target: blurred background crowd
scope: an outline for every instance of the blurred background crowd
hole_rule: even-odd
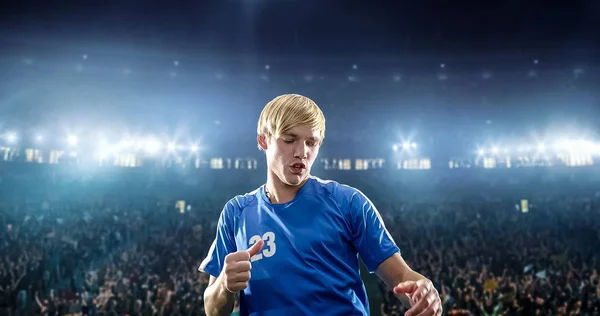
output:
[[[128,169],[93,175],[76,174],[59,166],[43,169],[26,166],[3,168],[1,180],[1,205],[0,314],[12,315],[203,315],[203,293],[209,278],[196,271],[215,235],[216,220],[226,198],[260,185],[263,172],[251,171],[203,170],[184,175],[168,172],[150,177],[146,173]],[[443,174],[404,174],[401,181],[377,170],[365,177],[359,174],[321,171],[322,176],[328,176],[358,187],[373,199],[409,264],[432,279],[441,294],[446,315],[597,315],[600,310],[599,270],[600,266],[600,194],[597,183],[585,173],[556,173],[542,181],[533,174],[516,177],[502,173],[484,175],[464,172]],[[363,273],[374,315],[403,315],[403,306],[374,276]],[[570,191],[570,184],[587,180],[588,190]],[[444,189],[458,177],[463,179],[465,188]],[[521,204],[522,197],[528,197],[526,213]],[[189,183],[186,177],[208,180]]]
[[[600,70],[600,2],[591,0],[559,2],[501,2],[395,1],[378,4],[342,1],[247,0],[209,1],[65,1],[7,0],[0,3],[0,315],[203,315],[203,294],[209,277],[196,271],[214,238],[217,216],[229,198],[256,189],[265,179],[264,155],[256,149],[256,121],[264,104],[279,94],[298,93],[312,98],[327,116],[327,132],[313,174],[359,188],[375,203],[408,263],[431,279],[441,294],[446,315],[600,315]],[[372,315],[403,315],[403,306],[375,277],[362,270]]]

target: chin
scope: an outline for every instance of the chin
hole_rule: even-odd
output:
[[[301,184],[306,179],[302,178],[298,177],[299,178],[293,178],[291,179],[288,177],[285,182],[286,182],[287,185],[292,186],[297,186]]]
[[[291,186],[297,186],[302,184],[307,178],[306,176],[302,175],[287,175],[285,178],[285,183]]]

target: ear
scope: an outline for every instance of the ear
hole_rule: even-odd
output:
[[[268,146],[268,144],[266,136],[264,134],[261,134],[257,135],[257,143],[259,148],[263,150],[267,150]]]

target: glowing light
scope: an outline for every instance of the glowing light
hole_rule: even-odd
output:
[[[152,154],[155,153],[159,152],[162,148],[162,146],[161,142],[155,139],[151,138],[147,140],[144,147],[147,152]]]
[[[537,146],[537,151],[541,153],[545,152],[546,148],[545,144],[542,143],[538,143]]]
[[[78,140],[77,136],[73,135],[69,135],[67,138],[67,142],[69,146],[76,146],[78,142]]]
[[[411,149],[415,149],[417,146],[417,144],[413,142],[405,142],[402,144],[402,148],[406,150]]]
[[[119,150],[122,150],[133,149],[136,147],[136,143],[135,140],[131,139],[124,139],[119,142],[117,146]]]
[[[11,144],[15,143],[17,141],[17,137],[16,133],[8,133],[7,138],[6,136],[7,141]]]

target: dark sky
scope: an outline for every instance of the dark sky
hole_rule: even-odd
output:
[[[508,113],[506,122],[525,121],[535,113],[554,115],[563,121],[572,108],[580,109],[580,117],[596,117],[598,89],[590,88],[590,76],[598,76],[592,65],[600,55],[600,0],[547,1],[443,1],[423,0],[374,2],[311,0],[130,1],[1,1],[0,11],[0,116],[31,119],[42,125],[55,122],[55,117],[86,118],[84,126],[123,117],[126,122],[141,121],[153,128],[159,124],[198,126],[213,129],[213,122],[220,122],[220,129],[245,132],[252,129],[257,111],[274,95],[293,91],[316,97],[328,113],[334,113],[333,126],[364,117],[364,108],[369,107],[373,130],[378,130],[380,120],[417,122],[412,116],[423,117],[423,121],[436,126],[441,122],[456,123],[456,117],[471,119],[479,125]],[[564,90],[572,81],[574,67],[582,67],[588,72],[576,91]],[[449,58],[459,56],[468,64],[481,63],[460,76],[457,64]],[[447,82],[436,79],[441,63],[449,63],[450,78]],[[359,64],[360,85],[347,81],[353,63]],[[268,82],[258,78],[267,63],[272,65]],[[422,68],[411,69],[414,58],[429,58]],[[384,58],[401,60],[398,70],[381,62]],[[401,82],[391,80],[396,71],[407,71]],[[481,71],[493,70],[494,80],[483,80]],[[555,69],[548,65],[553,60],[565,61],[565,65]],[[306,74],[315,74],[315,84],[303,81]],[[502,64],[503,56],[517,55],[507,65]],[[454,115],[458,108],[469,109],[466,115]],[[219,71],[226,73],[224,81],[214,79]],[[279,60],[290,57],[290,70]],[[540,76],[527,74],[539,68]],[[226,58],[239,58],[231,64]],[[532,63],[539,58],[541,65]]]
[[[0,8],[0,36],[5,44],[11,41],[50,41],[64,45],[89,45],[110,43],[163,49],[182,54],[189,54],[204,51],[233,54],[280,55],[308,54],[322,56],[348,56],[404,54],[467,54],[538,50],[558,52],[599,48],[600,37],[600,2],[591,0],[555,1],[435,1],[431,0],[374,2],[360,1],[291,0],[147,1],[120,0],[116,1],[3,1]]]

